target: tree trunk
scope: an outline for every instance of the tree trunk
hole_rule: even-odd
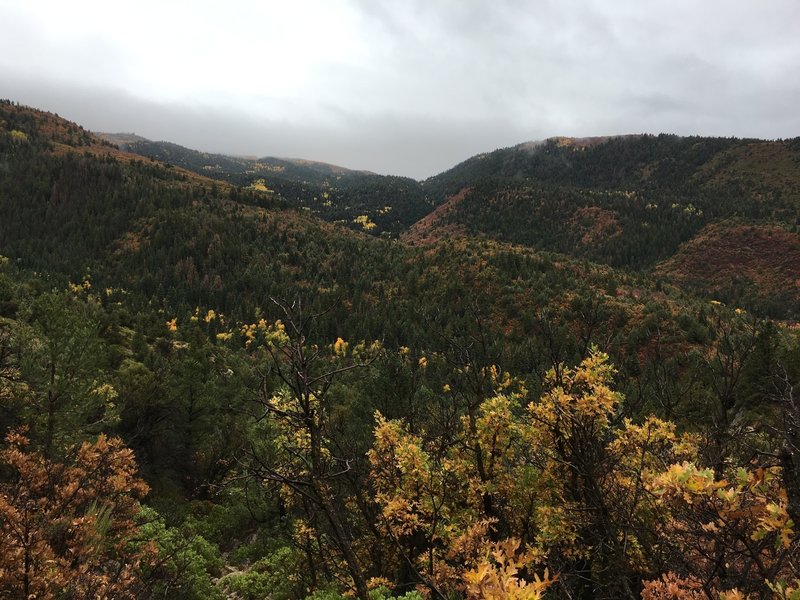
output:
[[[800,458],[793,449],[790,441],[782,447],[779,456],[782,469],[783,481],[786,488],[788,502],[787,511],[791,519],[796,523],[800,523]],[[800,437],[796,435],[793,437]]]
[[[355,554],[349,534],[347,532],[335,507],[324,491],[320,495],[321,504],[328,520],[331,525],[339,547],[345,559],[356,590],[357,597],[361,600],[369,600],[368,589],[365,577],[360,562]]]

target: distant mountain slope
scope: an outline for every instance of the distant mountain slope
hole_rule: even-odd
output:
[[[674,256],[658,265],[655,272],[689,289],[700,290],[734,306],[759,306],[764,314],[779,317],[785,315],[787,308],[800,306],[800,235],[773,225],[751,225],[732,222],[710,224],[689,241],[682,245]]]
[[[113,133],[93,132],[97,137],[119,147],[124,150],[124,146],[127,144],[139,142],[144,142],[148,141],[147,139],[134,133]]]
[[[196,205],[210,198],[234,198],[243,205],[279,207],[283,205],[278,197],[267,192],[238,190],[232,186],[171,165],[143,160],[140,156],[123,151],[74,124],[52,114],[0,101],[0,251],[15,257],[32,268],[71,273],[84,268],[103,253],[138,222],[153,218],[160,212]]]
[[[649,270],[673,256],[679,248],[710,225],[735,218],[745,225],[795,231],[800,223],[800,139],[777,141],[643,135],[596,139],[557,138],[541,143],[525,144],[474,157],[422,184],[431,197],[459,197],[458,201],[416,223],[404,239],[415,244],[454,233],[485,237],[569,254],[626,269]],[[767,304],[774,305],[772,290],[754,283],[748,296],[748,307],[761,311]],[[695,252],[684,255],[682,272],[697,272],[703,265],[691,266],[686,261],[703,259]],[[789,294],[784,314],[800,315],[800,304]],[[704,290],[709,294],[718,292],[717,283]],[[785,273],[796,280],[800,274],[791,269]],[[689,280],[679,276],[675,281],[684,284]],[[737,241],[731,240],[733,253]]]
[[[427,213],[432,207],[417,182],[408,178],[378,175],[367,171],[357,171],[334,165],[301,159],[240,157],[200,152],[171,143],[121,137],[115,134],[102,134],[110,141],[118,140],[122,149],[156,160],[176,165],[210,177],[238,185],[273,190],[296,206],[306,209],[328,221],[334,221],[374,234],[396,235]]]
[[[470,192],[470,188],[463,188],[460,192],[449,197],[421,220],[415,223],[400,236],[402,240],[413,245],[428,244],[453,236],[464,237],[466,232],[465,227],[456,223],[449,225],[444,224],[447,216],[455,210],[457,206]]]

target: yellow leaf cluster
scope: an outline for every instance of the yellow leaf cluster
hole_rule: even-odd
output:
[[[68,286],[69,290],[74,294],[78,294],[89,291],[92,287],[91,282],[87,279],[82,282],[77,284],[69,282]]]
[[[10,130],[9,134],[11,138],[14,142],[23,143],[28,143],[29,139],[28,135],[24,132],[17,130]]]
[[[370,231],[374,230],[377,226],[374,222],[371,221],[368,215],[359,215],[353,219],[353,223],[361,226],[364,231]]]
[[[338,337],[332,347],[333,353],[337,356],[342,357],[346,355],[349,344],[340,337]]]
[[[543,576],[535,575],[531,582],[520,577],[520,570],[529,566],[532,560],[528,554],[520,551],[520,541],[514,538],[510,538],[491,545],[489,550],[475,568],[464,573],[468,600],[540,600],[556,579],[549,576],[549,572],[545,569]]]
[[[258,338],[259,334],[263,336],[263,340],[267,343],[274,346],[280,346],[288,341],[288,337],[286,334],[284,325],[279,319],[272,324],[268,323],[263,317],[254,323],[245,323],[240,328],[240,333],[245,339],[245,347],[249,347]]]
[[[556,432],[565,436],[569,435],[570,425],[590,422],[600,429],[607,429],[611,418],[622,399],[620,394],[612,390],[610,386],[615,371],[605,353],[593,350],[587,358],[583,360],[577,369],[564,368],[559,378],[554,370],[549,371],[545,383],[548,390],[538,402],[530,404],[529,409],[544,438],[551,437]]]

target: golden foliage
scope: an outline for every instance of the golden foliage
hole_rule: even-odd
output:
[[[339,336],[334,343],[332,347],[334,354],[341,357],[346,355],[349,344],[340,337]]]
[[[102,435],[93,443],[86,442],[74,449],[66,463],[54,463],[28,448],[29,442],[22,434],[12,433],[7,436],[7,448],[0,453],[0,462],[16,474],[16,483],[0,486],[0,596],[52,599],[65,597],[133,599],[137,597],[138,569],[147,556],[155,558],[155,549],[149,546],[136,548],[129,543],[138,530],[133,518],[139,510],[138,500],[147,495],[148,487],[138,476],[133,454],[120,440]]]
[[[529,582],[521,576],[521,571],[527,568],[533,561],[527,553],[519,551],[521,543],[518,539],[510,538],[500,542],[494,543],[476,567],[464,573],[464,578],[466,585],[467,598],[471,600],[540,600],[556,578],[550,578],[547,569],[541,578],[535,574]]]
[[[703,591],[702,582],[693,578],[680,578],[673,572],[663,574],[661,578],[645,582],[641,596],[642,600],[707,600],[707,596]]]
[[[29,138],[26,133],[18,130],[12,130],[8,133],[13,141],[19,143],[25,143],[29,142]]]
[[[371,221],[368,215],[360,215],[353,218],[353,223],[361,226],[363,230],[368,232],[373,230],[378,226],[373,222]]]
[[[614,370],[604,353],[593,351],[575,370],[561,366],[549,372],[542,396],[522,409],[525,392],[506,393],[514,379],[492,366],[479,373],[498,392],[462,414],[451,445],[444,447],[403,423],[376,414],[375,441],[369,456],[372,482],[381,511],[379,524],[394,542],[399,559],[413,564],[423,583],[443,593],[465,593],[471,598],[537,598],[555,579],[536,579],[531,567],[560,570],[559,586],[571,594],[569,585],[582,585],[568,569],[580,562],[602,570],[612,563],[616,578],[633,578],[679,560],[684,570],[646,582],[642,598],[653,600],[706,598],[709,592],[721,598],[744,598],[751,588],[730,589],[737,582],[754,578],[752,589],[763,593],[771,585],[787,598],[799,592],[775,580],[793,575],[786,560],[798,547],[779,468],[740,468],[722,477],[699,463],[699,436],[678,432],[674,424],[652,416],[639,423],[619,417],[622,395],[612,389]],[[602,583],[610,595],[619,590],[611,580]],[[582,577],[594,577],[589,569]]]

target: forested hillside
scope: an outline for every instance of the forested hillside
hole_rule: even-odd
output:
[[[341,599],[796,598],[800,591],[796,524],[800,518],[800,341],[795,321],[769,319],[796,315],[794,290],[778,293],[795,273],[796,144],[644,136],[568,144],[562,140],[483,155],[425,183],[260,159],[265,172],[250,173],[248,160],[178,152],[167,163],[128,152],[50,114],[5,102],[0,105],[0,544],[0,596],[11,598]],[[403,217],[376,227],[397,235],[436,206],[437,211],[403,240],[366,231],[386,193],[398,214],[401,196],[413,199]],[[362,207],[370,220],[342,227],[335,213],[309,209],[286,189],[322,190],[350,224]],[[732,272],[747,264],[740,289],[721,272],[697,267],[716,252]],[[751,251],[739,253],[724,243],[732,231]],[[772,240],[786,251],[764,254]]]
[[[696,246],[722,223],[730,234],[723,243],[730,249],[736,249],[744,242],[736,233],[741,225],[757,228],[766,256],[759,266],[771,280],[785,277],[786,265],[779,257],[786,243],[794,247],[800,240],[797,229],[800,200],[800,139],[778,141],[645,135],[577,140],[559,137],[539,144],[526,144],[475,157],[422,184],[425,190],[434,198],[455,197],[441,217],[417,224],[405,236],[410,242],[437,238],[437,231],[460,232],[570,254],[629,270],[648,272],[680,251],[681,245],[697,238],[689,248]],[[693,290],[771,316],[796,318],[800,313],[800,297],[793,283],[790,290],[778,290],[773,286],[761,286],[745,263],[727,262],[715,250],[701,256],[688,249],[680,255],[684,258],[656,271],[674,282],[694,281]],[[719,271],[730,284],[704,286],[698,270]],[[792,267],[795,280],[800,271]]]
[[[182,167],[206,176],[257,190],[272,190],[280,194],[294,206],[303,208],[324,219],[375,235],[394,237],[426,214],[432,207],[432,203],[424,194],[418,182],[405,177],[383,176],[368,172],[351,170],[329,164],[297,159],[235,157],[194,151],[175,144],[127,137],[123,134],[100,134],[103,138],[127,151],[166,163]]]
[[[421,182],[354,171],[317,163],[268,158],[246,159],[199,153],[172,144],[108,137],[130,151],[238,185],[275,190],[292,205],[305,208],[319,217],[376,235],[399,236],[413,245],[456,235],[478,236],[568,254],[632,271],[656,275],[694,292],[779,319],[800,317],[800,287],[775,284],[788,276],[792,281],[800,276],[798,266],[782,257],[784,247],[799,245],[797,209],[800,203],[800,140],[771,141],[644,134],[603,138],[555,138],[478,155],[445,172]],[[757,254],[764,257],[755,265],[740,261],[737,254],[726,256],[725,249],[702,244],[724,229],[723,247],[735,250],[758,236]],[[720,281],[709,281],[702,272],[716,273]],[[708,252],[701,256],[692,249],[702,245]],[[741,238],[742,225],[751,232],[746,240]]]

